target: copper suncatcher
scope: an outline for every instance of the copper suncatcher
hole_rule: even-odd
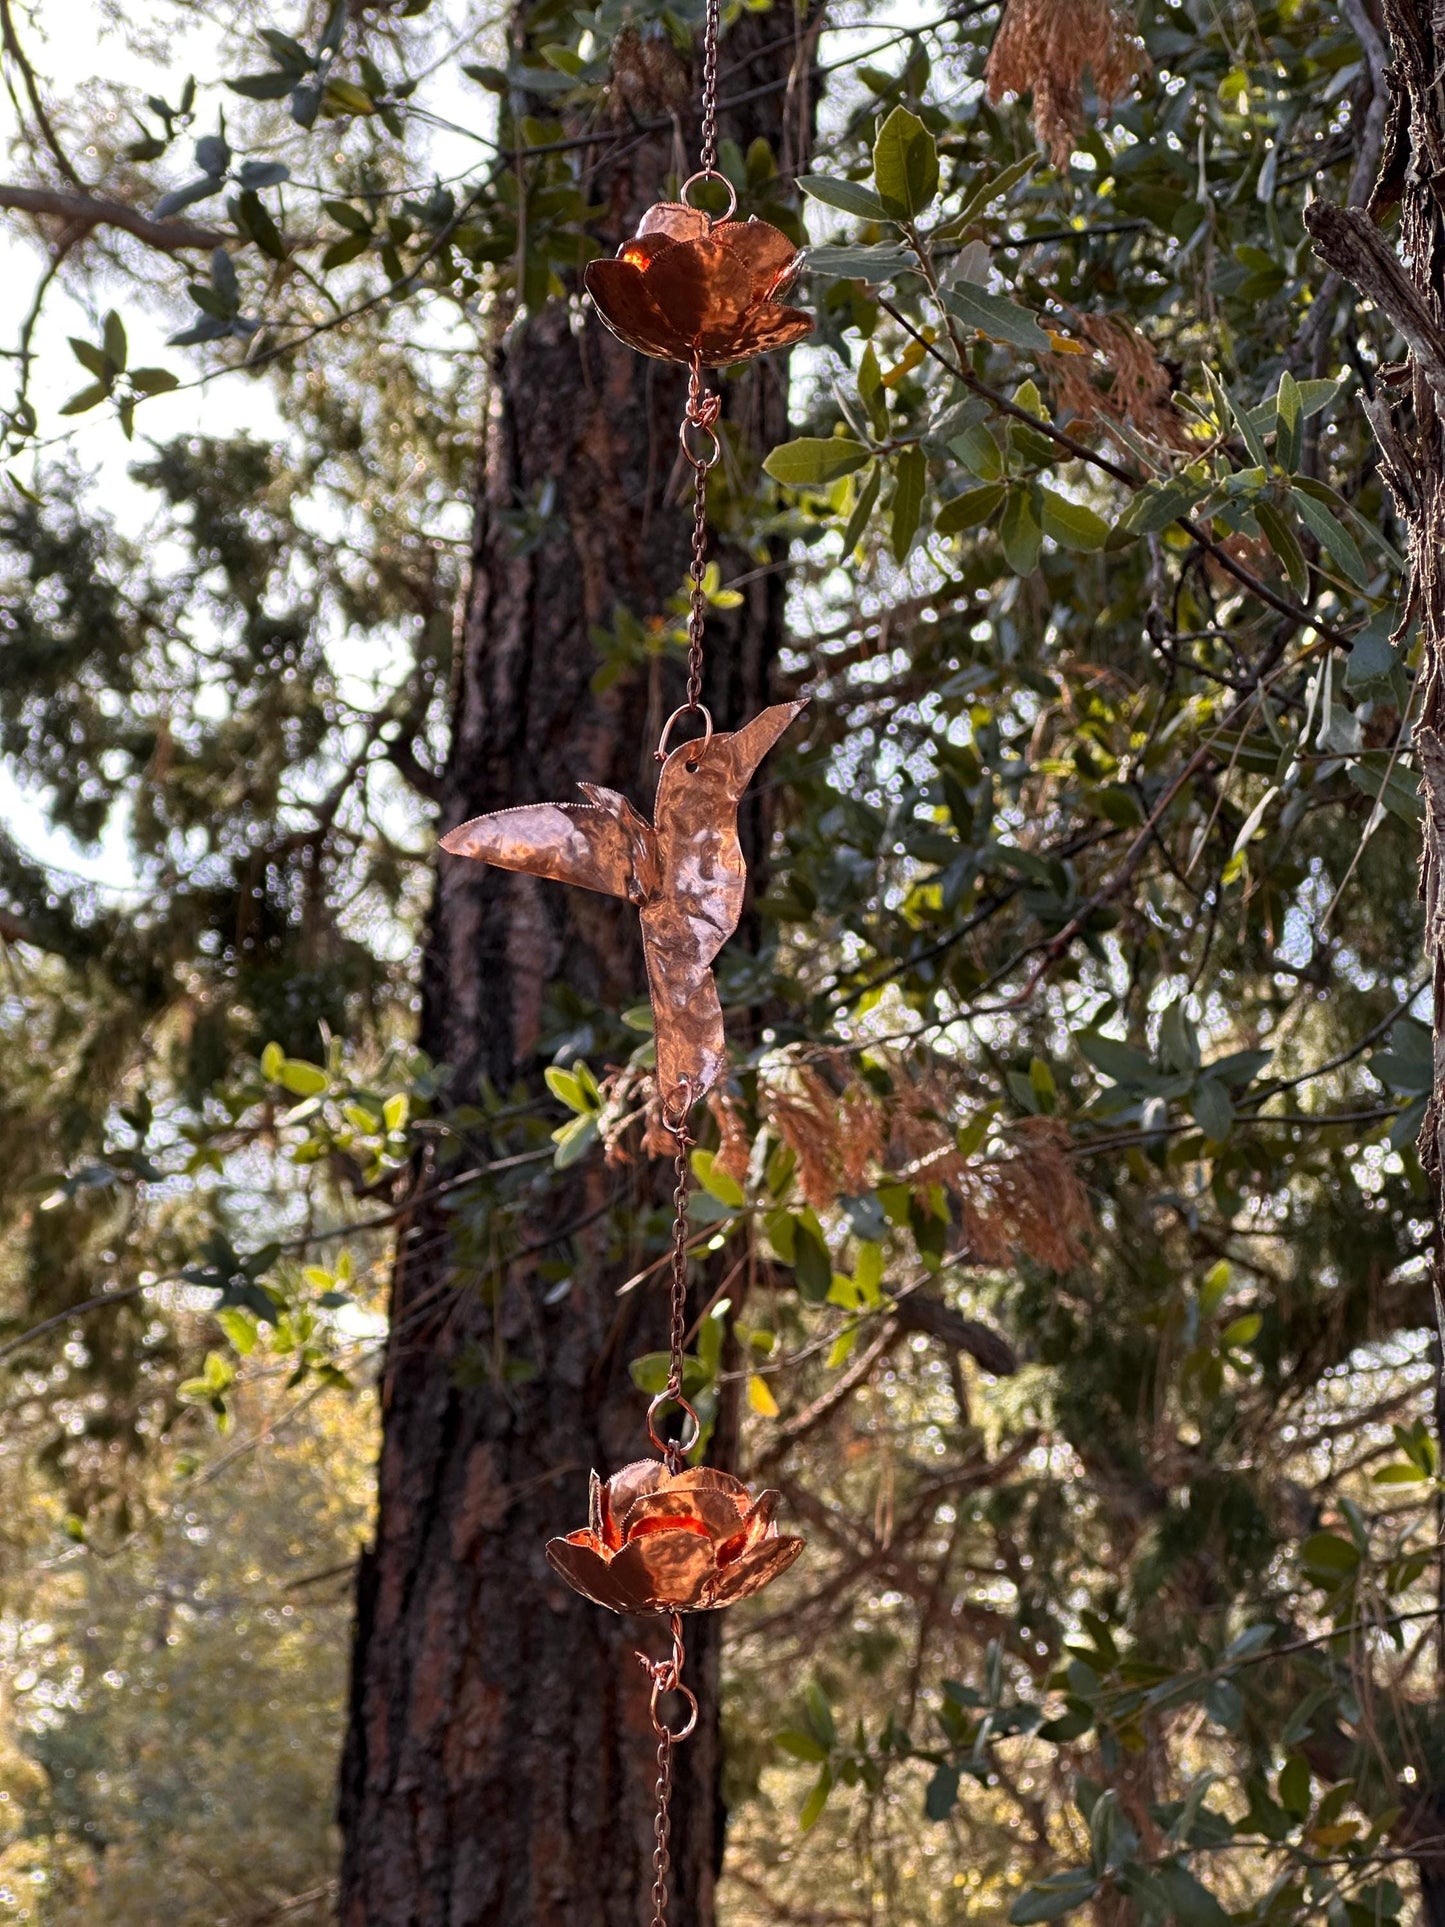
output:
[[[740,920],[746,874],[737,829],[738,804],[760,762],[805,705],[802,701],[773,706],[733,733],[716,733],[702,696],[708,474],[721,452],[715,431],[721,397],[703,388],[702,372],[793,344],[811,331],[810,317],[781,303],[802,258],[783,233],[758,219],[735,221],[736,194],[716,164],[718,0],[708,0],[705,31],[700,166],[674,201],[651,208],[614,259],[589,263],[584,280],[601,319],[628,346],[691,370],[679,442],[694,479],[687,698],[667,721],[655,755],[661,766],[651,824],[615,791],[582,782],[585,803],[533,803],[475,818],[441,839],[449,853],[626,899],[638,909],[654,1017],[657,1094],[662,1123],[674,1140],[676,1184],[670,1272],[670,1367],[666,1386],[647,1409],[647,1431],[659,1457],[631,1463],[605,1480],[592,1473],[588,1525],[546,1546],[551,1566],[582,1595],[616,1612],[669,1615],[672,1649],[662,1661],[638,1655],[649,1675],[658,1769],[651,1927],[666,1927],[672,1747],[693,1732],[698,1702],[683,1682],[682,1612],[723,1607],[760,1589],[794,1562],[804,1542],[776,1530],[776,1493],[753,1494],[731,1474],[687,1461],[702,1436],[697,1414],[682,1393],[686,1323],[690,1111],[728,1071],[722,1012],[710,965]],[[689,191],[716,182],[728,192],[728,213],[718,221],[688,203]],[[658,1709],[661,1696],[675,1691],[688,1708],[683,1725],[669,1728]],[[660,1437],[656,1421],[665,1407],[681,1413],[682,1437]],[[691,715],[704,733],[669,750],[672,728]]]

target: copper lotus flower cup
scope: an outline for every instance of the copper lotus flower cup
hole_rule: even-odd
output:
[[[803,1539],[779,1534],[773,1518],[778,1494],[764,1491],[754,1500],[745,1483],[711,1467],[689,1468],[673,1475],[661,1461],[647,1460],[628,1465],[606,1481],[591,1473],[589,1528],[549,1542],[545,1551],[550,1564],[574,1589],[595,1603],[622,1614],[714,1610],[750,1596],[787,1569],[803,1550]]]
[[[615,258],[594,260],[585,269],[584,282],[604,322],[625,344],[649,356],[689,365],[699,356],[704,366],[720,367],[796,343],[812,331],[812,317],[778,301],[800,267],[802,255],[782,231],[759,219],[712,221],[706,213],[681,203],[662,203],[651,208]]]

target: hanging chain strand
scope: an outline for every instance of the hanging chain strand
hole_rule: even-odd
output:
[[[685,1114],[673,1131],[676,1143],[674,1166],[675,1179],[670,1288],[669,1374],[666,1391],[669,1399],[678,1400],[682,1397],[686,1340],[688,1203],[690,1170],[689,1155],[691,1142]],[[684,1457],[679,1441],[670,1441],[668,1451],[669,1469],[675,1473],[682,1469]]]
[[[701,708],[704,636],[707,610],[705,583],[707,563],[707,503],[708,473],[719,457],[720,445],[715,431],[721,405],[721,395],[704,391],[700,355],[695,355],[691,365],[687,403],[680,431],[682,450],[694,474],[693,523],[689,577],[691,587],[688,629],[688,658],[687,709],[695,712]]]
[[[688,1738],[696,1727],[699,1710],[697,1698],[680,1680],[685,1658],[681,1616],[675,1612],[669,1615],[673,1649],[667,1657],[656,1662],[640,1650],[636,1656],[652,1681],[650,1719],[658,1741],[653,1863],[654,1879],[652,1890],[653,1916],[649,1927],[667,1927],[668,1878],[671,1864],[670,1847],[670,1804],[672,1785],[672,1750],[675,1744]],[[658,1700],[665,1693],[678,1693],[688,1709],[685,1723],[677,1729],[669,1728],[659,1714]]]
[[[654,1880],[652,1891],[653,1913],[651,1927],[667,1927],[667,1885],[670,1866],[670,1815],[672,1736],[665,1728],[657,1746],[658,1775],[656,1785],[657,1808],[654,1825],[655,1845],[653,1854]]]
[[[704,39],[700,165],[703,173],[715,174],[718,153],[717,120],[718,45],[720,0],[708,0]]]

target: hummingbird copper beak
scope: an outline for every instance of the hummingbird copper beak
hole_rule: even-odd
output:
[[[729,788],[734,798],[740,798],[760,764],[790,725],[807,705],[807,697],[792,702],[769,707],[727,740],[729,760]]]

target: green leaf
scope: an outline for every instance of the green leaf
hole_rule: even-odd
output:
[[[838,1737],[836,1725],[830,1704],[822,1689],[815,1681],[810,1681],[804,1691],[808,1727],[829,1750],[836,1746]]]
[[[90,385],[73,395],[59,408],[58,413],[64,417],[86,412],[106,399],[110,392],[109,382],[100,381]]]
[[[1354,637],[1346,667],[1344,683],[1347,690],[1357,690],[1388,681],[1399,661],[1391,638],[1397,623],[1397,612],[1391,607],[1377,613]]]
[[[774,1735],[774,1743],[791,1756],[804,1762],[816,1764],[825,1762],[828,1757],[828,1750],[810,1734],[794,1729],[786,1729]]]
[[[544,1072],[544,1080],[551,1094],[572,1111],[582,1114],[588,1114],[593,1108],[577,1075],[555,1066],[548,1066]]]
[[[889,422],[886,395],[876,352],[871,341],[866,345],[860,361],[857,376],[857,386],[874,432],[881,441],[889,434]]]
[[[1124,1043],[1091,1029],[1075,1033],[1074,1040],[1089,1063],[1115,1082],[1124,1085],[1146,1086],[1158,1080],[1151,1058]]]
[[[79,338],[69,337],[69,343],[75,356],[90,373],[102,380],[108,380],[114,372],[114,367],[103,349]]]
[[[1030,175],[1039,164],[1039,155],[1031,154],[1006,167],[997,174],[986,178],[977,186],[956,215],[952,216],[936,230],[933,237],[935,241],[958,238],[998,199]]]
[[[1285,568],[1292,588],[1297,596],[1304,597],[1308,592],[1309,582],[1308,567],[1302,548],[1280,509],[1270,502],[1261,499],[1253,505],[1256,518],[1270,548]]]
[[[717,1168],[715,1152],[695,1148],[691,1154],[691,1167],[698,1182],[705,1192],[729,1207],[743,1208],[747,1201],[743,1189],[731,1175]]]
[[[1301,1559],[1310,1571],[1336,1577],[1353,1572],[1360,1563],[1361,1556],[1358,1548],[1350,1541],[1330,1532],[1320,1531],[1306,1539],[1300,1549]]]
[[[797,186],[810,198],[822,204],[868,220],[886,219],[887,212],[877,192],[862,182],[808,174],[797,178]]]
[[[1415,773],[1401,768],[1398,760],[1391,763],[1388,751],[1369,752],[1346,765],[1345,776],[1354,786],[1408,824],[1414,825],[1424,821],[1425,809],[1424,801],[1419,793]]]
[[[845,560],[852,556],[861,540],[870,520],[881,490],[882,470],[880,463],[873,462],[870,467],[844,531],[842,543],[842,555]]]
[[[799,1828],[805,1834],[814,1826],[824,1810],[834,1782],[831,1767],[826,1764],[805,1800],[799,1815]]]
[[[946,1821],[957,1803],[960,1775],[960,1769],[956,1766],[945,1763],[938,1766],[927,1787],[925,1795],[925,1815],[928,1820],[938,1822]]]
[[[885,211],[896,219],[911,221],[924,211],[935,197],[939,183],[939,168],[936,143],[932,134],[916,116],[900,106],[894,108],[878,131],[873,152],[875,186]]]
[[[112,310],[105,315],[103,325],[103,340],[105,353],[108,359],[117,370],[125,370],[128,357],[128,348],[126,332],[121,319],[116,311]]]
[[[175,390],[180,384],[179,376],[169,370],[158,368],[143,368],[130,371],[128,378],[132,387],[138,394],[150,396]]]
[[[286,1060],[284,1051],[280,1044],[273,1041],[265,1046],[260,1059],[260,1067],[263,1075],[268,1081],[279,1082]]]
[[[1280,1771],[1277,1782],[1277,1795],[1280,1805],[1297,1817],[1302,1817],[1309,1812],[1311,1804],[1311,1772],[1307,1761],[1299,1753],[1292,1753]]]
[[[258,1321],[254,1313],[240,1306],[224,1306],[216,1312],[216,1319],[237,1352],[243,1356],[249,1356],[256,1346],[259,1335]]]
[[[1287,369],[1280,376],[1276,405],[1277,421],[1275,444],[1275,458],[1280,466],[1291,472],[1297,468],[1301,454],[1303,402],[1299,387],[1291,373]]]
[[[407,1092],[398,1092],[387,1098],[383,1106],[383,1120],[386,1130],[390,1133],[397,1133],[405,1129],[410,1111],[410,1099]]]
[[[1190,1099],[1191,1112],[1209,1141],[1221,1145],[1228,1137],[1234,1121],[1233,1105],[1222,1085],[1212,1078],[1204,1078],[1195,1087]]]
[[[1014,574],[1022,578],[1031,574],[1038,564],[1042,545],[1042,531],[1033,511],[1029,489],[1015,485],[1009,489],[1000,524],[999,532],[1007,562]]]
[[[284,240],[271,215],[254,190],[246,189],[229,204],[232,217],[238,229],[269,258],[278,262],[285,260],[287,251]]]
[[[963,492],[945,502],[939,510],[933,526],[939,535],[954,535],[988,521],[1008,493],[1003,483],[991,483]]]
[[[922,449],[916,445],[900,450],[894,462],[895,475],[890,534],[890,544],[894,561],[900,564],[906,559],[919,527],[926,488],[927,462]]]
[[[794,488],[826,485],[861,468],[870,459],[869,450],[861,443],[842,437],[802,437],[773,449],[763,464],[764,472],[784,486]]]
[[[809,273],[827,279],[859,279],[875,284],[893,280],[903,273],[917,269],[917,259],[911,250],[893,243],[873,245],[822,246],[809,249],[804,258],[804,266]]]
[[[306,1061],[287,1057],[283,1059],[276,1081],[293,1094],[300,1097],[309,1097],[319,1095],[328,1089],[330,1080],[323,1069]]]
[[[1015,1900],[1009,1911],[1008,1920],[1015,1927],[1032,1927],[1033,1923],[1048,1922],[1060,1919],[1089,1902],[1099,1890],[1099,1882],[1089,1868],[1072,1868],[1048,1877],[1027,1890]]]
[[[327,79],[323,97],[326,106],[349,115],[370,115],[376,111],[376,103],[368,92],[357,84],[341,79]]]
[[[1147,485],[1139,490],[1114,525],[1117,532],[1142,535],[1161,532],[1182,517],[1190,513],[1202,490],[1191,482],[1176,479],[1166,483]]]
[[[982,481],[996,481],[1004,476],[1004,458],[997,442],[982,423],[974,423],[949,440],[948,447],[970,471]]]
[[[1351,583],[1360,588],[1366,587],[1369,577],[1363,557],[1352,535],[1324,504],[1301,488],[1292,489],[1291,500],[1301,519],[1316,537],[1321,547]]]
[[[371,244],[370,237],[357,234],[347,236],[333,243],[325,250],[320,263],[323,273],[348,264],[367,251]]]
[[[1185,1866],[1178,1862],[1167,1862],[1153,1870],[1155,1880],[1164,1893],[1169,1907],[1179,1927],[1231,1927],[1230,1916],[1213,1895]]]
[[[1258,1336],[1263,1324],[1263,1316],[1258,1313],[1247,1313],[1233,1320],[1220,1334],[1220,1342],[1223,1347],[1230,1349],[1247,1347]]]
[[[821,1303],[825,1301],[831,1288],[833,1271],[831,1258],[825,1243],[804,1219],[795,1219],[793,1268],[799,1294],[806,1302]]]
[[[283,99],[291,90],[294,84],[293,78],[286,72],[273,70],[267,72],[230,78],[224,83],[230,90],[243,97],[259,101]]]
[[[961,282],[945,292],[943,299],[950,312],[967,326],[992,338],[1032,352],[1050,352],[1051,346],[1048,337],[1031,312],[1006,298],[986,291],[969,283]]]
[[[1103,549],[1109,534],[1109,525],[1093,510],[1041,485],[1043,532],[1064,548],[1087,553]]]

